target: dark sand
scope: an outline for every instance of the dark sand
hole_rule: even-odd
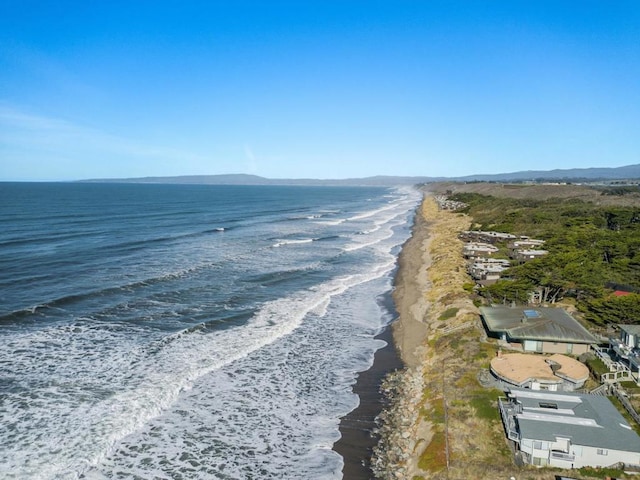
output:
[[[368,480],[374,478],[369,464],[373,448],[379,440],[372,434],[376,426],[375,419],[385,405],[385,401],[380,391],[381,382],[387,374],[404,367],[392,339],[391,327],[387,326],[384,331],[376,337],[385,341],[387,345],[376,352],[373,365],[370,369],[359,374],[354,391],[360,398],[360,403],[358,407],[341,419],[340,425],[341,439],[333,445],[333,449],[344,458],[343,476],[344,480]]]
[[[344,458],[343,479],[348,480],[369,480],[374,478],[369,464],[373,448],[380,440],[372,434],[376,427],[375,419],[387,405],[386,400],[380,391],[381,384],[386,375],[394,371],[414,367],[421,364],[421,356],[416,352],[426,335],[427,327],[421,320],[427,308],[423,293],[428,286],[427,270],[431,262],[428,247],[430,236],[427,223],[423,217],[422,207],[419,207],[414,218],[412,234],[402,247],[398,260],[398,267],[395,273],[393,292],[385,298],[385,307],[397,317],[378,337],[388,344],[376,352],[373,365],[370,369],[359,374],[354,391],[360,398],[360,406],[341,419],[340,425],[341,439],[334,444],[334,450]]]

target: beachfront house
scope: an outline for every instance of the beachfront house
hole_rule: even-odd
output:
[[[589,376],[589,370],[586,365],[568,356],[560,354],[554,354],[550,356],[522,353],[511,353],[503,354],[500,350],[497,356],[492,359],[490,365],[490,370],[493,375],[504,384],[520,388],[526,388],[534,390],[565,391],[573,391],[583,387]]]
[[[464,231],[459,234],[459,238],[464,241],[471,242],[494,243],[511,241],[517,238],[515,235],[501,232],[489,231],[478,231],[470,230],[468,231]]]
[[[478,283],[482,285],[491,285],[501,278],[502,273],[510,267],[510,263],[509,260],[488,258],[476,258],[468,263],[467,270],[470,276]]]
[[[548,251],[544,250],[535,250],[530,249],[526,250],[519,250],[513,253],[512,254],[512,258],[517,261],[522,263],[542,257],[548,254]]]
[[[525,463],[538,466],[551,466],[563,468],[604,467],[616,466],[621,463],[634,466],[640,465],[640,438],[617,410],[605,396],[573,393],[561,393],[516,389],[506,390],[506,396],[498,399],[500,412],[507,437],[516,444],[517,453]]]
[[[489,336],[496,338],[512,347],[528,352],[549,353],[558,353],[579,355],[590,350],[590,346],[597,343],[597,339],[575,319],[561,308],[543,307],[532,308],[527,307],[491,306],[493,307],[480,307],[481,318]]]
[[[539,239],[534,239],[526,237],[526,238],[521,237],[521,238],[512,242],[508,243],[508,248],[513,251],[516,251],[526,249],[534,249],[542,247],[545,243],[545,240]]]
[[[463,248],[463,256],[468,259],[477,258],[485,258],[489,257],[500,250],[498,248],[490,244],[484,243],[471,242],[464,245]]]

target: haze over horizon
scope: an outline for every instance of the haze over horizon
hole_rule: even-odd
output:
[[[640,3],[633,1],[540,1],[324,2],[111,2],[104,4],[8,0],[0,6],[0,181],[34,181],[248,173],[269,178],[359,178],[379,175],[447,177],[520,171],[622,166],[640,163],[640,41]]]

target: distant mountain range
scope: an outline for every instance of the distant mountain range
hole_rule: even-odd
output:
[[[189,184],[242,185],[307,185],[311,186],[348,185],[373,186],[412,185],[422,183],[430,183],[444,181],[462,181],[466,182],[479,181],[496,182],[531,181],[589,182],[640,179],[640,164],[611,168],[594,168],[560,169],[545,171],[523,171],[510,173],[481,175],[472,175],[459,177],[395,176],[377,176],[362,178],[338,179],[271,179],[255,175],[239,174],[175,176],[169,177],[149,177],[118,179],[97,179],[83,180],[81,182],[120,183]]]

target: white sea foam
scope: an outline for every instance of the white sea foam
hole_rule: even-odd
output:
[[[293,245],[309,243],[310,243],[318,239],[308,238],[310,239],[300,239],[280,240],[271,246],[274,248],[277,248],[288,245]]]
[[[348,220],[346,219],[337,219],[335,220],[317,221],[313,223],[315,223],[319,225],[323,225],[334,226],[340,225],[346,222]]]
[[[371,364],[373,351],[381,346],[373,337],[383,321],[371,293],[387,287],[356,282],[369,279],[369,275],[338,279],[331,285],[325,285],[312,294],[320,296],[339,291],[349,285],[328,308],[323,318],[311,312],[293,335],[287,335],[204,377],[193,390],[184,393],[172,408],[120,443],[115,452],[100,468],[109,475],[121,469],[144,478],[163,478],[168,475],[167,468],[177,468],[187,478],[200,478],[196,472],[189,474],[197,461],[197,471],[213,478],[261,478],[270,479],[293,478],[341,479],[342,460],[329,448],[338,438],[337,425],[340,417],[355,407],[359,401],[349,390],[357,370],[365,369]],[[370,351],[355,363],[354,355]]]
[[[180,394],[190,389],[195,381],[205,375],[237,361],[294,331],[311,311],[325,315],[330,298],[343,293],[353,287],[380,277],[393,268],[393,263],[377,266],[369,272],[337,278],[309,290],[304,290],[290,296],[266,303],[245,326],[208,334],[183,332],[153,341],[146,346],[132,343],[129,329],[106,326],[102,330],[77,324],[73,329],[65,326],[46,329],[16,339],[8,348],[18,353],[27,345],[41,344],[47,348],[48,364],[57,365],[59,383],[41,389],[40,396],[57,398],[58,408],[52,409],[48,402],[29,401],[29,409],[23,410],[21,397],[8,398],[5,413],[19,425],[24,414],[51,429],[42,445],[43,449],[56,451],[56,463],[52,466],[50,457],[35,455],[33,446],[38,444],[36,436],[41,432],[16,429],[7,437],[12,443],[0,453],[0,463],[7,476],[25,466],[32,478],[61,478],[83,472],[90,467],[96,467],[112,453],[116,444],[174,405]],[[42,382],[47,372],[39,373],[38,356],[21,357],[22,365],[13,362],[12,367],[35,371],[34,382]],[[110,390],[86,403],[77,397],[82,391],[91,392],[93,382],[99,385],[110,385]],[[91,349],[105,343],[111,344],[108,352],[101,351],[103,369],[97,369]]]
[[[389,318],[374,299],[391,288],[390,274],[396,263],[391,251],[407,237],[393,235],[417,199],[394,193],[395,202],[370,212],[352,215],[346,224],[318,225],[320,221],[265,223],[245,237],[236,236],[243,230],[234,228],[229,235],[183,240],[179,249],[168,250],[140,271],[127,272],[133,282],[118,290],[119,300],[98,296],[79,318],[60,310],[59,320],[18,331],[0,344],[0,372],[12,388],[4,391],[0,408],[0,478],[56,479],[103,478],[292,478],[341,479],[342,460],[329,448],[337,440],[339,419],[359,403],[351,388],[357,372],[369,367],[381,342],[373,338]],[[193,314],[199,320],[186,329],[170,334],[164,329]],[[207,320],[240,313],[250,318],[218,325]],[[300,244],[297,248],[272,249],[274,240]],[[218,296],[207,297],[210,290],[221,290]],[[329,239],[308,246],[315,238]],[[272,274],[279,284],[268,285]]]
[[[349,221],[360,220],[372,217],[381,213],[397,207],[396,203],[393,203],[377,209],[364,212],[353,216],[348,218]]]

